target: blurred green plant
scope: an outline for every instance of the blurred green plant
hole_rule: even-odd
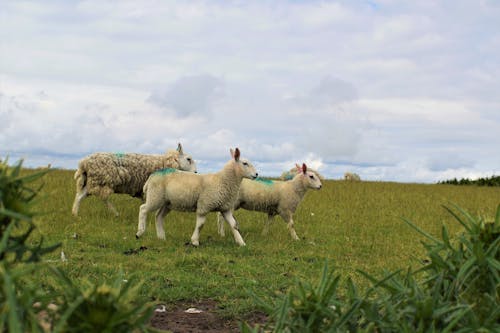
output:
[[[123,273],[119,274],[114,283],[109,286],[105,283],[99,285],[87,283],[83,288],[73,282],[59,269],[51,267],[56,283],[62,287],[60,296],[53,288],[51,292],[45,292],[31,278],[40,265],[37,264],[42,256],[57,249],[60,244],[43,247],[43,237],[37,242],[33,240],[33,232],[36,228],[32,220],[35,214],[30,207],[42,185],[34,189],[30,185],[49,171],[43,170],[22,175],[22,160],[14,166],[9,166],[5,160],[0,165],[0,332],[95,332],[154,332],[147,325],[152,314],[152,305],[140,300],[139,291],[141,284],[134,281],[124,282]]]
[[[0,296],[0,332],[43,332],[39,317],[40,312],[44,311],[43,307],[34,307],[35,302],[43,300],[44,296],[40,289],[29,280],[30,275],[34,272],[36,266],[31,264],[40,261],[41,256],[58,248],[59,244],[43,247],[43,237],[37,243],[32,240],[28,244],[28,239],[35,229],[32,219],[33,215],[32,208],[32,203],[40,188],[33,189],[28,185],[43,176],[48,171],[45,170],[22,176],[22,160],[10,168],[6,159],[0,163]]]
[[[27,240],[35,229],[32,219],[34,213],[32,209],[33,200],[39,192],[42,185],[34,189],[29,185],[48,173],[48,169],[21,176],[22,165],[22,161],[11,167],[8,164],[8,159],[0,163],[0,238],[4,239],[7,229],[11,229],[3,247],[0,251],[0,260],[12,263],[17,263],[22,262],[26,263],[39,261],[42,255],[53,251],[61,245],[57,244],[51,246],[43,247],[43,238],[34,245],[28,244]]]
[[[54,268],[53,271],[58,278],[57,280],[62,283],[62,295],[58,297],[58,316],[54,319],[57,323],[54,327],[53,332],[138,332],[157,332],[148,327],[149,320],[153,312],[153,307],[146,302],[140,300],[139,293],[142,283],[137,283],[134,279],[124,280],[123,273],[118,274],[114,282],[110,285],[104,283],[99,285],[87,282],[80,286],[71,281],[62,271]]]

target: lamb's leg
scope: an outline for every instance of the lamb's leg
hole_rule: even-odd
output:
[[[268,214],[268,218],[266,222],[265,223],[262,233],[263,237],[264,236],[268,234],[270,225],[274,218],[274,215]]]
[[[157,237],[160,239],[164,240],[165,238],[165,232],[163,227],[164,221],[165,216],[169,213],[170,209],[165,206],[164,206],[158,210],[156,214],[156,225]]]
[[[232,230],[234,238],[237,244],[241,246],[245,246],[246,245],[238,230],[237,225],[237,223],[233,216],[232,211],[224,211],[226,212],[222,212],[222,214],[224,218],[230,226]]]
[[[149,212],[147,203],[140,205],[139,212],[138,231],[137,230],[136,237],[137,239],[145,232],[147,215],[148,213]]]
[[[217,220],[218,232],[220,236],[224,237],[225,235],[224,225],[222,217],[220,212],[217,212]]]
[[[197,214],[196,222],[196,226],[191,238],[191,243],[195,246],[199,246],[199,238],[200,232],[206,220],[206,216],[204,215],[199,215]]]
[[[287,221],[287,227],[289,231],[292,238],[292,239],[297,240],[299,240],[299,237],[298,237],[294,228],[294,222],[291,214],[282,214],[281,216],[286,223]]]
[[[79,215],[78,214],[80,204],[83,199],[84,198],[88,195],[86,186],[85,188],[82,189],[82,191],[76,193],[74,202],[72,208],[72,214],[75,216]]]
[[[147,214],[152,211],[162,208],[162,203],[160,202],[148,202],[146,199],[146,203],[142,204],[139,209],[138,228],[138,230],[136,234],[136,238],[139,239],[139,238],[145,231],[146,226]]]

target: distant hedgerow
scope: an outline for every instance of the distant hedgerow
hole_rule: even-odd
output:
[[[500,186],[500,176],[490,176],[492,177],[481,178],[475,179],[477,180],[472,180],[467,178],[463,178],[459,180],[456,178],[448,180],[440,181],[439,180],[438,184],[460,185],[467,185],[488,186]]]

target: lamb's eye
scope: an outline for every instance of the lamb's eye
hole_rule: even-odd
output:
[[[191,158],[187,158],[187,160],[190,164],[192,161],[192,159]]]
[[[247,162],[243,162],[244,167],[245,166],[248,166],[248,163]]]
[[[314,179],[314,176],[312,175],[309,176],[310,179]]]

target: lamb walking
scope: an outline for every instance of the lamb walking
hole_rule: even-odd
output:
[[[291,236],[295,240],[299,240],[294,227],[293,215],[306,193],[308,189],[321,189],[322,184],[316,172],[308,170],[306,164],[302,164],[302,168],[297,164],[296,166],[297,170],[296,174],[292,180],[286,181],[262,180],[243,180],[239,192],[238,199],[235,203],[234,210],[241,208],[254,211],[264,212],[268,214],[268,219],[263,231],[263,235],[267,233],[271,222],[275,215],[280,215],[286,223]],[[224,227],[218,217],[218,229],[220,235],[224,236]]]
[[[258,175],[252,164],[247,160],[240,157],[240,152],[237,147],[234,152],[231,148],[231,159],[218,173],[200,175],[168,169],[155,172],[148,179],[144,186],[145,202],[139,209],[138,230],[135,237],[139,238],[145,232],[147,215],[149,212],[156,211],[156,230],[158,238],[165,239],[165,232],[163,226],[165,216],[172,210],[191,212],[196,212],[196,226],[191,238],[191,244],[198,246],[200,231],[206,220],[206,215],[210,212],[216,211],[221,213],[230,226],[236,243],[241,246],[246,245],[237,228],[237,223],[233,216],[232,209],[238,197],[238,193],[243,178],[255,179]]]

